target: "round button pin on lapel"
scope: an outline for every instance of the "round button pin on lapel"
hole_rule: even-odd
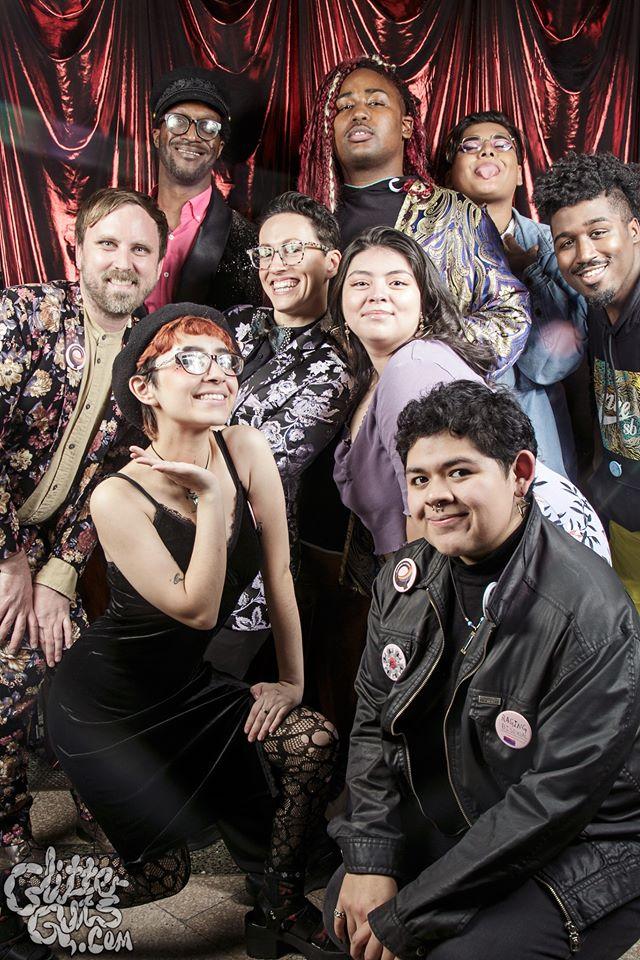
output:
[[[615,461],[611,461],[609,464],[609,470],[612,475],[617,478],[621,476],[623,471],[622,466],[619,462]]]
[[[410,558],[405,558],[396,565],[393,575],[393,584],[397,592],[406,592],[412,588],[417,576],[417,567],[414,561]]]
[[[65,354],[65,359],[67,366],[76,371],[82,370],[85,364],[86,356],[84,347],[79,343],[75,342],[70,344],[66,349]]]
[[[496,732],[501,741],[507,746],[513,749],[521,749],[527,746],[531,742],[532,736],[532,731],[529,723],[524,716],[515,711],[507,710],[498,714],[495,723]]]

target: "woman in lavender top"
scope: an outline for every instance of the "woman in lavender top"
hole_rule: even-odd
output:
[[[398,415],[408,402],[430,391],[436,384],[462,379],[481,381],[489,377],[494,360],[487,345],[472,340],[452,298],[439,279],[434,267],[414,240],[389,227],[375,227],[354,240],[344,253],[332,294],[332,315],[340,326],[355,381],[352,416],[337,451],[334,477],[344,504],[360,519],[373,538],[373,551],[379,559],[391,553],[413,538],[407,502],[404,468],[394,446]],[[545,514],[608,559],[609,553],[605,534],[595,512],[571,483],[545,467],[543,480]]]

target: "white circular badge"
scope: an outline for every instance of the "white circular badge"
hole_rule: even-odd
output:
[[[415,562],[410,558],[406,558],[398,562],[393,573],[393,584],[395,589],[399,592],[406,592],[411,589],[416,579],[417,573],[417,567]]]
[[[521,749],[527,746],[531,742],[532,736],[532,731],[529,723],[524,716],[514,711],[508,710],[500,713],[497,717],[495,723],[496,732],[501,741],[506,745],[514,749]]]
[[[383,668],[387,676],[394,682],[398,680],[406,669],[406,659],[402,650],[396,644],[387,644],[382,653],[382,662]]]
[[[66,348],[65,355],[65,360],[67,365],[76,371],[80,371],[84,368],[86,357],[85,350],[82,344],[76,342],[71,344]]]

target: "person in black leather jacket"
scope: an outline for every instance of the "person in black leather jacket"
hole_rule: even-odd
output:
[[[507,394],[470,381],[456,381],[410,403],[399,416],[397,446],[406,468],[410,513],[425,537],[399,550],[376,579],[367,644],[356,682],[359,701],[350,745],[347,812],[332,822],[330,831],[342,849],[344,864],[328,888],[325,909],[338,941],[350,941],[351,957],[380,960],[429,956],[435,960],[535,960],[566,957],[580,949],[583,960],[615,960],[640,936],[640,692],[640,619],[616,575],[603,560],[545,518],[528,493],[534,473],[536,444],[530,421]]]

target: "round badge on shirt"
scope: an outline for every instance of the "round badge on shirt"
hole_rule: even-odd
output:
[[[81,343],[76,342],[69,345],[65,351],[65,361],[68,367],[76,371],[81,371],[84,367],[86,359],[86,355],[84,347]]]

